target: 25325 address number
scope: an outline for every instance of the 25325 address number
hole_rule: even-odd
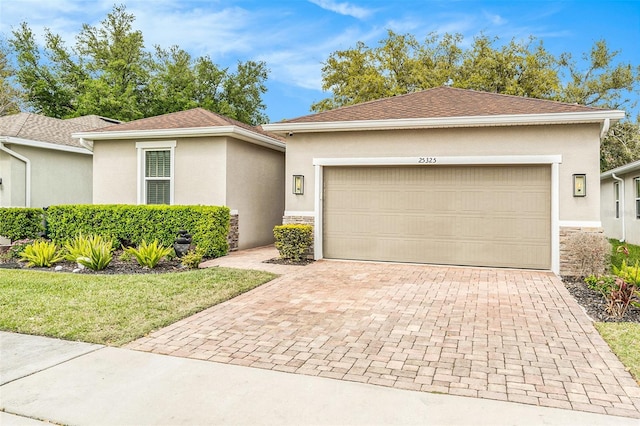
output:
[[[418,160],[418,164],[433,164],[437,163],[437,158],[435,157],[419,157]]]

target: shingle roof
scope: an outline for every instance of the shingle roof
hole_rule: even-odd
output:
[[[601,109],[566,103],[470,90],[447,87],[438,87],[417,92],[381,99],[300,117],[284,121],[281,123],[313,123],[370,120],[380,120],[483,116],[525,114],[567,113],[574,112],[603,111]]]
[[[100,129],[93,130],[102,133],[106,132],[137,131],[153,130],[184,129],[214,127],[235,126],[253,132],[279,140],[283,139],[275,134],[267,132],[258,126],[252,126],[222,115],[207,110],[203,108],[194,108],[189,110],[170,113],[158,116],[145,118]]]
[[[108,126],[118,121],[93,115],[63,120],[31,113],[20,112],[20,113],[0,117],[0,137],[13,137],[23,139],[74,147],[83,147],[78,140],[72,138],[71,134],[77,132],[90,130]]]

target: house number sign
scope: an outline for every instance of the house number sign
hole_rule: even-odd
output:
[[[437,158],[435,157],[418,157],[418,164],[433,164],[437,163]]]

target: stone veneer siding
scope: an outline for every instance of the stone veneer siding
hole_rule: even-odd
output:
[[[229,247],[229,251],[238,251],[239,225],[239,219],[238,214],[230,214],[230,226],[229,233],[227,237]]]
[[[570,238],[577,233],[583,233],[596,234],[604,236],[604,230],[600,227],[561,227],[559,239],[560,241],[560,276],[572,277],[581,275],[580,271],[580,267],[577,260],[573,254],[568,250],[567,245]]]

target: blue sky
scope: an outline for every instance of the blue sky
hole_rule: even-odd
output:
[[[552,53],[570,52],[576,59],[589,50],[596,40],[605,39],[612,49],[622,51],[618,59],[640,66],[640,0],[525,0],[476,1],[458,0],[182,0],[0,0],[0,33],[5,37],[21,22],[26,21],[35,33],[41,36],[45,27],[62,36],[69,46],[74,45],[74,38],[83,23],[98,25],[115,4],[125,4],[128,11],[136,16],[135,28],[143,32],[146,47],[178,45],[195,56],[209,55],[218,65],[234,67],[237,61],[257,60],[265,61],[269,69],[268,92],[264,97],[267,114],[272,122],[307,114],[311,104],[329,95],[321,91],[321,67],[331,52],[355,46],[357,40],[373,47],[386,36],[387,28],[399,33],[411,33],[420,41],[431,33],[461,33],[468,44],[480,33],[498,37],[505,43],[513,39],[526,40],[530,35],[540,39]],[[640,112],[640,106],[631,111],[633,118]]]

